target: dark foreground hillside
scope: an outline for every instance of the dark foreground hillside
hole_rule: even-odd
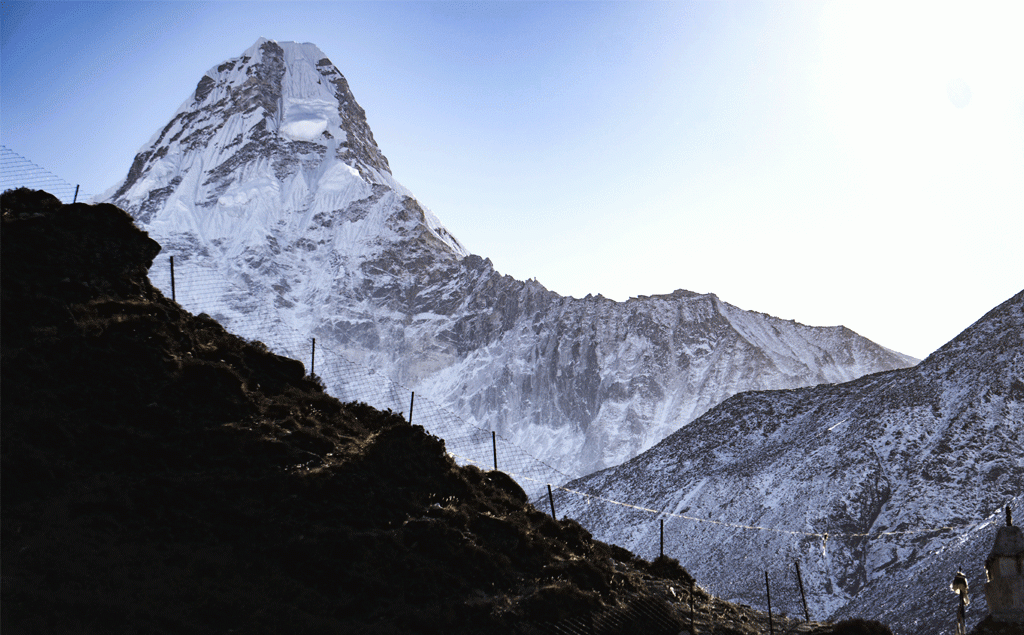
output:
[[[128,215],[111,205],[63,205],[46,193],[17,190],[2,197],[2,458],[2,628],[4,633],[667,633],[689,632],[689,576],[673,559],[644,562],[621,549],[595,541],[573,520],[556,521],[529,505],[520,488],[505,474],[454,465],[441,442],[396,415],[334,400],[306,375],[302,364],[230,335],[212,319],[190,315],[151,286],[145,275],[160,246],[134,227]],[[710,598],[697,588],[695,602],[700,633],[768,633],[766,615]],[[870,632],[778,621],[774,632]]]

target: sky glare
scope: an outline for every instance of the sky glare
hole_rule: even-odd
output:
[[[124,179],[135,154],[171,117],[206,71],[251,46],[260,37],[317,44],[346,77],[395,176],[473,252],[491,259],[499,271],[577,298],[596,293],[617,300],[684,289],[713,294],[742,308],[814,325],[842,324],[889,348],[923,358],[1024,285],[1024,25],[1024,3],[718,2],[4,2],[0,6],[0,143],[93,195]]]

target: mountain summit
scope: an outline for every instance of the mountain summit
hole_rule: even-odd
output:
[[[600,297],[564,298],[533,281],[518,281],[495,271],[489,260],[470,254],[394,177],[342,75],[315,45],[260,40],[242,55],[210,69],[171,120],[137,155],[124,181],[110,190],[106,198],[125,210],[175,258],[179,302],[193,310],[206,312],[236,333],[260,339],[281,352],[303,357],[306,353],[286,348],[299,332],[439,402],[470,422],[496,432],[567,474],[582,474],[629,459],[734,393],[755,389],[788,388],[853,379],[864,374],[912,365],[916,360],[883,348],[842,327],[816,328],[738,309],[711,295],[683,291],[616,302]],[[169,278],[158,265],[150,274],[155,284],[169,291]]]
[[[166,126],[150,140],[148,147],[137,155],[128,176],[112,196],[114,200],[157,210],[181,182],[170,184],[184,172],[191,172],[196,155],[219,170],[194,188],[195,199],[204,206],[238,207],[241,203],[232,185],[241,186],[244,179],[230,177],[235,169],[265,159],[276,180],[290,184],[300,180],[309,192],[332,191],[331,184],[348,171],[321,170],[317,173],[295,168],[319,167],[327,159],[338,159],[366,182],[394,187],[387,160],[376,145],[362,110],[350,92],[346,79],[314,44],[279,43],[261,38],[241,56],[212,68],[199,81],[191,99],[185,102]],[[286,194],[280,202],[286,205],[302,201]],[[162,187],[153,188],[160,180]]]
[[[301,233],[315,214],[338,214],[356,200],[366,200],[383,190],[408,195],[392,177],[388,162],[376,144],[361,108],[356,102],[343,75],[313,43],[279,43],[262,38],[240,56],[210,69],[199,81],[193,94],[137,155],[126,178],[108,197],[111,202],[131,211],[140,225],[169,224],[180,233],[193,234],[208,241],[227,240],[238,245],[260,238],[251,234],[284,221],[290,233]],[[432,217],[425,224],[438,230],[438,237],[456,255],[467,253]]]

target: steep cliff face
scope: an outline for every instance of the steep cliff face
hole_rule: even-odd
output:
[[[447,406],[472,423],[496,431],[567,474],[581,474],[627,460],[732,394],[750,389],[785,388],[852,379],[867,373],[912,365],[915,360],[876,345],[842,327],[814,328],[738,309],[714,297],[682,291],[618,303],[599,297],[563,298],[534,281],[522,282],[497,273],[487,259],[471,255],[394,177],[342,75],[314,45],[260,40],[241,56],[210,69],[168,124],[139,152],[124,182],[111,189],[106,198],[128,211],[175,259],[180,303],[210,314],[235,331],[289,352],[280,333],[303,333]],[[155,284],[168,291],[170,278],[161,268],[151,276]]]
[[[456,395],[452,402],[456,411],[468,413],[524,447],[532,447],[551,460],[565,453],[576,460],[560,462],[578,475],[621,462],[643,451],[728,396],[747,390],[797,387],[815,383],[842,381],[893,363],[895,355],[842,328],[813,328],[738,309],[713,296],[678,291],[670,295],[638,298],[620,304],[600,297],[579,299],[537,297],[526,284],[506,280],[506,287],[520,287],[502,291],[503,304],[469,314],[503,321],[504,325],[445,371],[424,382],[429,393]]]
[[[566,488],[664,513],[667,551],[687,564],[718,593],[757,605],[764,604],[764,581],[753,574],[801,562],[813,616],[869,616],[892,624],[896,633],[931,633],[944,629],[949,615],[935,612],[935,602],[949,595],[948,583],[959,565],[976,581],[984,580],[981,566],[992,541],[986,519],[1024,491],[1024,291],[999,306],[916,367],[869,375],[847,383],[736,395],[631,461],[568,484]],[[603,539],[649,554],[658,547],[659,516],[562,491],[555,504]],[[984,601],[976,597],[970,609],[973,622],[985,615]]]

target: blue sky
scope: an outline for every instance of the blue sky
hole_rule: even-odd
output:
[[[576,297],[600,293],[615,300],[682,289],[714,293],[735,305],[814,325],[843,324],[886,346],[922,358],[1024,285],[1024,37],[1024,8],[1019,3],[441,2],[3,2],[0,18],[0,143],[94,195],[123,179],[135,154],[189,96],[204,72],[248,48],[258,37],[316,43],[346,76],[395,175],[475,253],[491,258],[499,271]]]

